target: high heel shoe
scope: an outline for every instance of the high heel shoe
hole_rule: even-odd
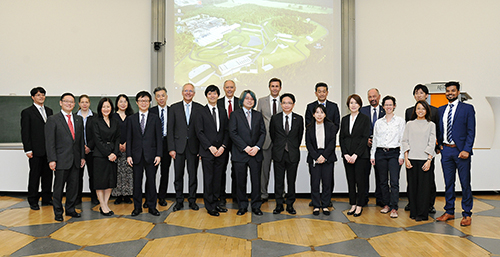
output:
[[[361,209],[359,213],[354,213],[353,215],[354,217],[358,217],[361,216],[363,209]]]
[[[349,211],[348,210],[347,215],[353,215],[355,213],[355,209],[351,211]]]
[[[112,216],[113,215],[112,211],[105,213],[103,211],[101,208],[102,207],[99,207],[100,213],[105,216]]]

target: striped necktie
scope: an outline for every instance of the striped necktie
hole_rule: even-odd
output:
[[[447,137],[448,143],[451,143],[453,141],[452,134],[452,127],[453,123],[452,118],[452,114],[453,104],[450,104],[449,107],[447,119]]]

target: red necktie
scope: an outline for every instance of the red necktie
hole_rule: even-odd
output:
[[[228,118],[230,118],[230,116],[233,110],[232,107],[231,100],[229,100],[228,111]]]
[[[73,126],[71,119],[71,115],[66,115],[68,118],[68,126],[73,138],[74,141],[75,138],[75,134]]]

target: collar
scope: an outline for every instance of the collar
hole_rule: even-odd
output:
[[[193,101],[189,102],[191,103],[188,103],[183,100],[184,101],[182,101],[184,106],[186,106],[186,104],[190,104],[188,105],[192,106]]]
[[[138,113],[141,114],[145,114],[146,118],[148,115],[149,111],[143,112],[141,112],[140,109]],[[141,115],[140,114],[140,116],[141,116]]]
[[[457,107],[459,102],[459,101],[458,97],[456,100],[450,103],[448,103],[448,105],[453,104],[454,107]]]
[[[231,98],[226,97],[228,96],[223,97],[225,98],[225,102],[228,102],[230,100],[233,105],[234,103],[234,96]]]
[[[270,101],[273,102],[273,99],[276,99],[278,103],[280,102],[279,99],[279,95],[275,98],[270,94],[269,97]]]
[[[88,111],[88,113],[87,117],[92,116],[93,116],[93,113],[90,108]],[[82,109],[78,110],[77,115],[82,116],[81,114],[81,110]]]
[[[61,113],[65,116],[63,117],[67,117],[67,115],[71,115],[71,116],[74,114],[70,113],[68,113],[64,112],[61,108]]]
[[[33,104],[36,108],[37,106],[37,110],[38,109],[45,107],[43,105],[39,105],[34,102],[33,103]]]

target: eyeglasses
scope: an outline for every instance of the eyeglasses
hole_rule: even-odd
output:
[[[194,93],[194,91],[192,90],[183,90],[184,93]]]
[[[69,100],[62,100],[63,103],[73,104],[76,102]]]
[[[142,103],[148,103],[151,101],[147,100],[137,100],[137,102]]]

